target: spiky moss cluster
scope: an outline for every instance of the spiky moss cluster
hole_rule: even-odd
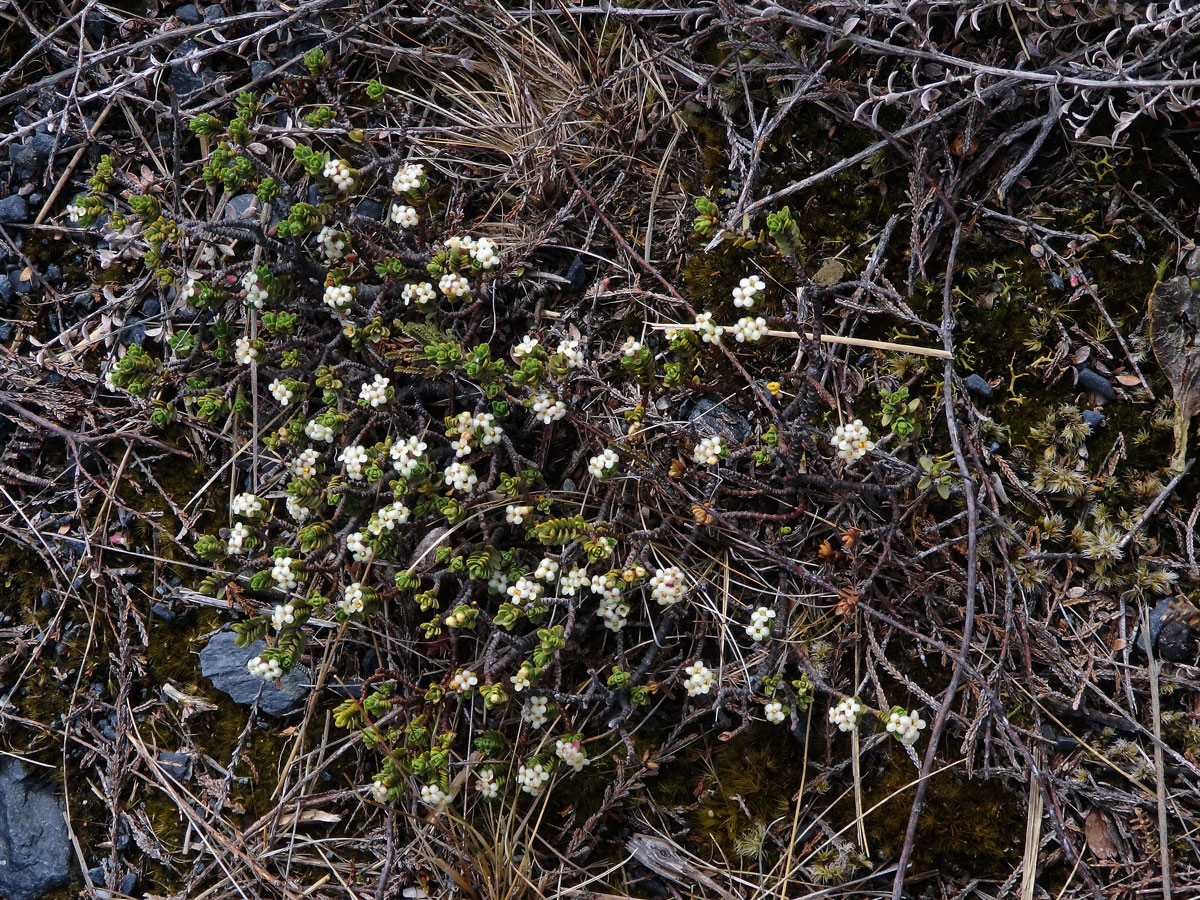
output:
[[[265,605],[262,613],[235,623],[242,644],[263,638],[269,646],[252,661],[253,674],[272,679],[304,658],[315,617],[379,629],[417,650],[404,670],[381,676],[336,711],[339,726],[359,729],[383,759],[369,796],[393,801],[409,790],[436,813],[464,800],[456,774],[472,750],[459,735],[477,733],[473,795],[484,801],[511,789],[539,795],[547,773],[576,772],[630,732],[657,692],[678,705],[719,702],[747,717],[785,720],[793,698],[767,628],[747,635],[749,616],[769,596],[777,634],[790,632],[789,609],[774,593],[752,590],[732,614],[705,608],[704,572],[687,561],[660,512],[654,528],[620,504],[623,476],[655,466],[645,428],[660,417],[641,398],[673,391],[715,351],[686,331],[651,347],[624,334],[603,334],[584,347],[571,322],[544,328],[519,307],[521,249],[451,228],[432,161],[348,127],[342,138],[281,148],[266,123],[273,112],[267,99],[243,92],[229,120],[205,113],[188,126],[211,147],[184,192],[258,206],[258,216],[207,221],[179,217],[169,197],[141,188],[108,156],[66,214],[86,226],[102,226],[131,249],[161,286],[176,288],[158,351],[134,345],[103,366],[107,387],[143,398],[152,421],[228,429],[254,446],[258,466],[236,476],[226,527],[195,536],[194,553],[216,569],[200,587],[221,596],[238,584]],[[710,494],[717,465],[726,479],[776,465],[777,429],[720,437],[677,424],[663,429],[676,447],[669,481],[686,519],[688,499]],[[756,662],[756,670],[708,667],[722,631]],[[705,439],[720,449],[703,463],[682,464]],[[707,692],[685,689],[695,666],[705,667]],[[747,277],[741,307],[758,300],[762,283]],[[624,414],[614,420],[596,400],[616,401]],[[525,317],[530,331],[518,341],[510,325]],[[318,82],[327,68],[315,57],[308,62]],[[353,113],[337,108],[329,121],[350,121]],[[813,446],[832,455],[825,434]],[[487,321],[500,303],[502,324]]]

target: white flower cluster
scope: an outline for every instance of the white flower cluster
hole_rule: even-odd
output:
[[[243,553],[245,549],[245,541],[250,535],[250,529],[243,523],[239,522],[234,524],[230,530],[230,534],[227,543],[227,553],[234,555]]]
[[[186,302],[199,294],[200,290],[194,278],[188,278],[179,292],[181,299]]]
[[[390,214],[390,218],[393,223],[404,229],[410,229],[416,226],[419,221],[419,216],[417,211],[414,207],[404,204],[396,203],[391,205]]]
[[[523,523],[524,519],[533,512],[533,506],[523,505],[508,504],[506,507],[506,523],[514,525],[519,525]]]
[[[235,343],[234,352],[235,360],[242,365],[249,365],[258,358],[259,354],[249,337],[243,336],[236,339]]]
[[[533,575],[533,577],[543,581],[550,582],[554,581],[557,577],[560,570],[560,566],[558,562],[548,557],[544,557],[539,563]]]
[[[324,166],[323,175],[334,182],[335,187],[340,191],[349,191],[354,185],[354,179],[351,169],[345,160],[331,160]]]
[[[585,568],[573,567],[559,580],[558,587],[559,594],[566,596],[572,596],[580,589],[586,586],[591,582]]]
[[[452,273],[448,273],[441,276],[438,283],[438,288],[446,297],[463,297],[469,294],[470,290],[469,284],[465,277]]]
[[[446,469],[443,476],[445,484],[463,493],[469,492],[478,482],[478,477],[474,471],[469,465],[457,461],[450,464]]]
[[[400,501],[394,501],[375,512],[368,521],[367,530],[376,537],[380,536],[385,530],[389,532],[395,531],[395,525],[407,523],[410,515],[410,509]]]
[[[871,441],[869,429],[864,425],[861,419],[855,419],[852,423],[845,425],[839,425],[835,431],[833,441],[837,448],[837,455],[848,463],[852,463],[864,456],[875,447],[875,443]]]
[[[829,720],[832,724],[836,724],[841,732],[848,732],[854,730],[857,726],[859,718],[866,708],[857,697],[850,697],[842,700],[829,710]]]
[[[518,771],[517,780],[524,792],[537,796],[541,794],[550,778],[550,773],[541,763],[537,763],[531,767],[521,764]]]
[[[910,713],[893,710],[890,714],[886,727],[888,732],[893,734],[903,744],[912,745],[919,739],[921,730],[925,728],[927,724],[916,711]]]
[[[387,391],[390,384],[390,379],[380,374],[375,374],[372,381],[362,385],[360,391],[360,400],[373,408],[384,406],[388,402]]]
[[[345,234],[329,226],[324,226],[318,234],[317,239],[328,261],[333,262],[344,258],[346,245]]]
[[[635,358],[643,348],[643,344],[631,336],[626,339],[621,348],[624,357],[629,358]]]
[[[334,432],[333,428],[314,419],[309,421],[305,427],[305,433],[311,440],[332,443],[334,439]]]
[[[292,567],[294,560],[287,555],[274,560],[270,576],[279,588],[286,593],[294,589],[297,583],[297,579]]]
[[[566,417],[566,407],[562,401],[554,397],[547,391],[542,391],[533,396],[532,409],[536,418],[544,424],[548,424]]]
[[[383,803],[387,801],[388,790],[387,786],[380,780],[376,779],[368,788],[372,799],[379,803]]]
[[[535,729],[539,729],[548,721],[549,711],[549,699],[543,695],[534,695],[528,700],[522,712],[522,719]]]
[[[250,270],[242,277],[242,285],[246,292],[245,306],[261,310],[268,296],[268,292],[266,288],[261,282],[255,270]]]
[[[564,339],[558,344],[557,353],[563,357],[563,360],[568,369],[575,369],[581,367],[584,362],[584,357],[582,352],[579,347],[579,342],[575,340]]]
[[[308,508],[304,506],[294,497],[288,496],[285,502],[286,509],[289,515],[298,522],[302,523],[308,519],[312,513]]]
[[[684,684],[689,697],[710,693],[711,687],[715,680],[715,674],[704,665],[702,661],[698,660],[689,666],[685,667],[684,671],[687,675]]]
[[[64,209],[71,223],[76,223],[80,221],[87,215],[87,208],[77,203],[71,203]]]
[[[446,791],[436,784],[422,785],[420,790],[422,802],[431,807],[438,814],[442,813],[447,809],[450,799]]]
[[[420,282],[406,284],[400,295],[407,305],[414,302],[419,305],[423,305],[435,299],[436,293],[433,285],[429,282]]]
[[[356,531],[348,535],[346,541],[347,550],[351,553],[352,557],[355,562],[367,562],[373,557],[373,549],[366,543],[364,535],[361,531]]]
[[[475,785],[475,787],[482,798],[489,800],[495,799],[499,794],[499,784],[493,768],[486,768],[479,771]]]
[[[764,708],[764,715],[767,721],[773,724],[782,724],[787,718],[785,710],[782,703],[778,701],[771,701],[766,704]]]
[[[747,635],[756,642],[760,642],[766,639],[771,633],[773,621],[776,617],[776,610],[760,606],[751,613],[751,623],[746,628]]]
[[[766,284],[757,274],[741,279],[738,286],[733,289],[732,294],[735,307],[751,309],[759,294],[765,290]]]
[[[716,465],[725,453],[724,439],[719,436],[709,436],[698,441],[694,448],[693,455],[694,461],[700,464]]]
[[[467,254],[471,259],[479,263],[483,269],[491,269],[498,265],[499,261],[496,243],[490,239],[486,238],[475,239],[468,236],[456,236],[445,242],[445,247],[452,252],[456,249]]]
[[[478,676],[474,671],[467,669],[459,669],[455,673],[451,680],[450,689],[461,694],[469,691],[474,687],[478,685]]]
[[[716,345],[720,344],[724,330],[723,326],[712,324],[712,312],[705,312],[697,315],[696,320],[696,329],[703,342]]]
[[[400,168],[395,175],[392,182],[393,191],[399,195],[419,188],[421,180],[424,175],[424,166],[420,164],[409,164]]]
[[[290,603],[275,605],[272,616],[272,626],[276,632],[282,631],[284,627],[295,623],[295,609],[294,605]]]
[[[247,661],[247,670],[253,676],[262,678],[265,682],[273,682],[282,677],[283,671],[278,661],[274,659],[264,659],[258,655]]]
[[[516,606],[523,606],[529,604],[535,604],[543,595],[545,589],[543,585],[528,576],[521,576],[515,583],[508,587],[506,592]]]
[[[598,478],[603,478],[611,474],[619,461],[619,456],[613,449],[607,448],[599,454],[591,458],[588,463],[588,470],[591,475]]]
[[[339,461],[345,464],[347,477],[355,481],[363,480],[363,467],[368,461],[368,454],[366,448],[360,445],[347,445],[339,457]]]
[[[451,444],[458,459],[470,455],[473,443],[484,449],[499,442],[504,428],[495,424],[495,416],[491,413],[480,413],[473,415],[465,411],[458,414],[451,431],[458,434]],[[446,436],[452,436],[450,431]]]
[[[233,515],[248,517],[253,517],[264,510],[265,504],[263,500],[252,493],[245,492],[235,496],[231,501],[230,510]]]
[[[559,739],[556,743],[555,753],[568,766],[572,768],[575,772],[579,772],[591,762],[578,740],[566,741]]]
[[[283,381],[276,379],[268,386],[270,392],[276,401],[282,405],[288,405],[294,397],[294,393],[290,387]]]
[[[348,616],[361,613],[365,610],[364,601],[364,593],[361,583],[355,582],[344,587],[343,598],[337,604],[338,608]]]
[[[526,334],[519,343],[512,348],[511,354],[514,360],[519,363],[527,356],[533,353],[540,345],[537,339],[530,334]]]
[[[328,285],[324,291],[324,302],[332,309],[336,311],[349,307],[353,300],[353,290],[351,286],[342,284],[344,285]]]
[[[314,476],[317,471],[317,465],[320,459],[320,453],[315,448],[307,448],[298,454],[290,463],[290,468],[293,474],[301,478],[308,478]]]
[[[656,569],[655,574],[650,578],[651,596],[661,607],[668,607],[673,605],[683,598],[687,588],[687,582],[681,569],[675,565],[670,567]]]
[[[766,320],[762,317],[751,317],[747,316],[739,319],[732,329],[737,342],[757,342],[766,334],[767,330]]]
[[[394,469],[404,478],[410,477],[415,471],[428,445],[417,436],[412,436],[393,445],[389,451],[392,459]]]
[[[514,692],[519,693],[530,687],[532,682],[533,669],[527,664],[525,664],[509,679],[513,687]]]
[[[602,619],[605,627],[610,631],[619,632],[628,624],[628,617],[631,611],[631,606],[627,601],[623,600],[618,592],[615,596],[606,594],[601,598],[597,613]]]

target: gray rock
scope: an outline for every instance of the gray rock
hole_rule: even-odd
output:
[[[1106,401],[1114,401],[1116,397],[1115,391],[1108,380],[1086,366],[1077,366],[1077,383],[1083,389]]]
[[[253,60],[250,64],[250,70],[252,78],[256,80],[268,76],[274,68],[272,64],[264,60]]]
[[[194,3],[186,3],[177,8],[175,15],[186,25],[196,25],[203,21],[203,16],[201,12]]]
[[[42,174],[46,163],[46,156],[30,143],[17,146],[10,156],[13,163],[15,177],[22,181],[30,181]]]
[[[251,704],[262,687],[262,696],[259,703],[259,710],[270,716],[281,716],[300,706],[310,689],[308,671],[300,666],[282,677],[279,684],[266,683],[248,673],[247,662],[267,648],[265,642],[260,640],[245,648],[236,647],[236,636],[233,632],[223,631],[215,635],[200,653],[201,672],[220,690],[228,694],[235,702],[247,705]]]
[[[976,397],[982,400],[991,400],[994,395],[994,391],[991,385],[983,378],[979,375],[973,373],[964,380],[964,385],[969,392]]]
[[[728,403],[708,396],[688,397],[680,406],[680,415],[696,426],[698,431],[706,435],[716,434],[739,443],[746,441],[753,431],[751,424],[741,413],[729,407]]]
[[[28,207],[24,197],[14,194],[0,200],[0,224],[20,224],[26,222],[28,217]]]
[[[1172,600],[1165,597],[1149,612],[1149,626],[1151,645],[1160,659],[1173,662],[1193,662],[1196,657],[1195,647],[1191,628],[1184,621],[1168,621],[1167,616],[1170,611]],[[1144,655],[1146,652],[1146,643],[1140,628],[1134,647]]]
[[[130,872],[125,875],[122,880],[120,886],[121,893],[128,895],[132,894],[138,882],[138,877],[136,872]]]
[[[172,65],[168,78],[169,86],[181,97],[186,97],[206,87],[209,82],[215,78],[211,70],[202,64],[199,72],[193,72],[191,67],[195,62],[190,60],[186,62],[178,62]],[[199,49],[199,45],[194,41],[189,40],[182,42],[175,52],[175,59],[180,61]]]
[[[62,806],[51,783],[38,780],[14,757],[4,757],[0,762],[0,895],[8,900],[35,900],[50,891],[72,882],[72,849]]]
[[[1096,432],[1106,419],[1105,415],[1097,410],[1088,409],[1081,412],[1081,417],[1084,423],[1088,425],[1092,433]]]
[[[369,199],[364,199],[358,204],[357,213],[358,216],[375,220],[382,220],[384,217],[384,208],[382,204],[377,201]]]
[[[211,24],[221,21],[225,17],[225,13],[222,7],[218,4],[213,4],[205,7],[204,12],[204,22]]]
[[[165,773],[178,781],[186,781],[192,778],[192,758],[185,753],[165,752],[158,753],[158,761]]]
[[[259,208],[259,202],[256,194],[244,193],[232,197],[227,201],[224,211],[225,219],[240,219],[255,216]]]
[[[0,301],[6,303],[11,300],[15,292],[13,285],[7,275],[0,274]]]
[[[150,296],[140,305],[140,310],[145,317],[152,317],[158,315],[161,311],[162,306],[160,300],[156,297]]]

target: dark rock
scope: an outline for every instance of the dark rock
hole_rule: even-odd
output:
[[[35,131],[28,139],[25,143],[47,158],[53,153],[56,141],[55,136],[47,132],[39,131]]]
[[[140,312],[147,317],[152,317],[160,314],[162,306],[160,300],[156,297],[150,296],[140,305]]]
[[[35,191],[27,194],[27,202],[29,206],[40,207],[43,200],[43,195],[39,192]]]
[[[1077,382],[1080,387],[1106,401],[1114,401],[1116,397],[1115,391],[1108,380],[1086,366],[1076,366]]]
[[[270,63],[264,60],[253,60],[250,64],[250,70],[252,78],[256,80],[267,77],[273,70],[274,66]]]
[[[42,153],[31,143],[10,147],[10,160],[12,161],[14,174],[18,180],[27,182],[32,180],[43,173],[47,157]]]
[[[146,329],[142,319],[140,317],[131,315],[125,320],[122,331],[122,335],[124,342],[128,345],[134,345],[142,347],[147,339]]]
[[[62,283],[62,273],[59,266],[52,263],[47,266],[43,274],[46,280],[51,283],[56,285]]]
[[[16,758],[6,757],[0,760],[0,895],[8,900],[35,900],[50,891],[68,885],[72,879],[72,849],[62,806],[51,783],[41,781],[32,776]]]
[[[236,634],[226,631],[215,634],[200,654],[201,672],[220,690],[230,695],[235,702],[247,705],[252,704],[262,687],[262,694],[259,704],[260,711],[270,716],[281,716],[291,711],[301,704],[310,689],[308,671],[301,666],[283,676],[278,686],[251,675],[247,669],[247,662],[267,648],[265,642],[260,640],[245,648],[236,647]]]
[[[750,436],[753,430],[749,421],[739,412],[730,408],[726,402],[707,396],[689,396],[680,407],[680,416],[697,426],[697,430],[705,436],[713,433],[739,443],[746,441]]]
[[[105,865],[100,865],[88,870],[87,875],[89,880],[95,885],[102,886],[106,883],[107,871]]]
[[[7,275],[0,274],[0,301],[7,303],[12,299],[15,292],[14,287]]]
[[[383,205],[377,201],[369,199],[364,199],[359,204],[357,210],[358,216],[377,220],[382,220],[385,214]]]
[[[590,281],[590,277],[581,255],[576,254],[566,272],[567,283],[563,289],[565,293],[577,294],[583,292]]]
[[[1098,430],[1105,420],[1105,415],[1097,410],[1086,409],[1082,412],[1081,417],[1084,423],[1087,424],[1093,433]]]
[[[205,7],[203,17],[205,22],[211,24],[221,21],[226,15],[222,7],[218,4],[213,4]]]
[[[138,882],[138,877],[136,873],[130,872],[123,877],[120,886],[120,892],[131,896]]]
[[[14,194],[0,200],[0,224],[20,224],[26,222],[28,215],[28,207],[25,198]]]
[[[98,9],[88,9],[88,11],[85,16],[85,32],[93,43],[98,45],[104,40],[105,34],[105,21],[103,16]]]
[[[167,605],[159,602],[157,602],[151,606],[151,614],[155,617],[167,624],[173,624],[178,618],[177,614]]]
[[[991,385],[983,378],[979,375],[973,373],[964,380],[964,385],[971,394],[981,400],[991,400],[994,395],[994,391]]]
[[[215,77],[210,69],[204,66],[197,72],[193,72],[191,67],[195,62],[190,60],[185,62],[180,61],[173,64],[168,75],[168,84],[181,98],[185,98],[196,92],[204,89],[211,80]],[[176,60],[182,60],[199,49],[199,45],[193,41],[185,41],[176,49]]]
[[[1194,662],[1196,655],[1192,630],[1184,621],[1167,621],[1172,601],[1170,598],[1164,598],[1149,612],[1149,626],[1151,645],[1160,659],[1173,662]],[[1135,646],[1142,654],[1146,654],[1146,644],[1140,627]]]
[[[203,21],[203,15],[197,6],[193,3],[185,3],[176,9],[175,14],[185,25],[196,25]]]
[[[1056,290],[1061,291],[1067,289],[1062,277],[1055,273],[1051,273],[1048,279],[1051,287]]]
[[[20,272],[14,270],[8,273],[8,280],[18,294],[23,294],[30,293],[33,288],[33,278],[23,279],[20,276]]]
[[[186,781],[192,779],[192,759],[188,754],[172,752],[159,752],[158,757],[158,762],[166,774],[178,781]]]
[[[320,191],[318,186],[314,184],[310,184],[308,188],[306,198],[307,202],[313,205],[319,205],[321,201]]]
[[[259,209],[259,201],[255,194],[246,193],[233,196],[228,201],[224,210],[224,216],[228,219],[238,219],[256,217]]]
[[[10,322],[0,322],[0,342],[7,342],[11,340],[15,332],[15,326]]]

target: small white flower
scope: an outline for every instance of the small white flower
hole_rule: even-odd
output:
[[[435,299],[436,293],[433,285],[429,282],[407,283],[402,291],[401,295],[406,305],[414,302],[419,305],[423,305]]]
[[[187,301],[199,294],[200,290],[194,278],[188,278],[180,290],[180,298]]]
[[[353,187],[355,181],[351,170],[346,160],[330,160],[324,167],[323,175],[334,182],[336,188],[340,191],[348,191]]]
[[[650,580],[652,598],[661,606],[668,607],[676,603],[684,597],[687,587],[687,583],[682,571],[678,566],[670,566],[669,568],[658,568]]]
[[[332,443],[334,439],[334,429],[314,419],[309,421],[305,427],[305,433],[311,440]]]
[[[541,391],[533,397],[532,408],[536,418],[544,424],[548,424],[566,417],[566,408],[563,402],[545,391]]]
[[[886,727],[888,732],[893,734],[903,744],[912,745],[920,738],[920,732],[928,725],[917,712],[908,713],[901,710],[893,710],[890,714]]]
[[[543,581],[550,582],[554,581],[557,577],[560,569],[560,566],[558,562],[548,557],[543,557],[536,569],[533,577]]]
[[[511,354],[514,360],[519,363],[527,356],[531,354],[540,346],[538,340],[529,334],[526,334],[519,343],[512,348]]]
[[[499,793],[499,785],[494,770],[490,768],[486,768],[479,771],[475,785],[476,789],[483,798],[489,800],[495,799]]]
[[[268,296],[268,291],[262,283],[254,270],[250,270],[242,277],[242,284],[246,294],[244,302],[247,307],[262,309],[264,303]]]
[[[701,464],[716,465],[725,453],[724,439],[719,436],[709,436],[697,442],[693,452],[694,461]]]
[[[525,518],[532,513],[534,507],[511,504],[506,505],[506,520],[508,524],[521,525]]]
[[[235,360],[242,365],[249,365],[259,357],[259,352],[254,346],[249,337],[243,336],[236,339],[235,343],[234,352]]]
[[[631,336],[626,339],[621,348],[623,356],[627,358],[632,358],[637,356],[641,350],[643,345]]]
[[[344,234],[329,226],[324,226],[318,234],[317,238],[328,261],[333,262],[342,259],[345,255],[346,242]]]
[[[342,284],[344,285],[330,285],[325,288],[324,293],[324,302],[332,309],[336,311],[341,310],[349,306],[353,301],[353,290],[351,286]]]
[[[291,462],[289,466],[293,474],[301,478],[308,478],[314,476],[317,472],[317,466],[321,456],[318,451],[312,448],[308,448],[299,453]]]
[[[756,274],[740,280],[738,287],[734,288],[732,294],[735,307],[748,309],[752,307],[759,293],[765,290],[766,286],[765,282]]]
[[[556,755],[567,765],[571,767],[574,771],[579,772],[591,762],[582,748],[578,740],[566,741],[559,739],[556,743]]]
[[[304,506],[294,497],[288,496],[285,502],[285,508],[289,515],[298,523],[302,523],[308,519],[312,514],[310,510]]]
[[[413,206],[397,203],[391,205],[390,214],[390,218],[393,223],[404,229],[410,229],[415,227],[419,221],[419,216],[417,211]]]
[[[377,537],[385,531],[391,532],[395,530],[396,525],[407,523],[411,512],[409,508],[399,501],[395,501],[378,510],[370,519],[367,526],[368,532]]]
[[[478,679],[477,675],[474,671],[467,669],[459,669],[454,675],[451,680],[450,689],[461,694],[469,691],[474,687],[478,685]]]
[[[579,342],[575,340],[561,340],[556,351],[561,355],[568,369],[575,369],[581,367],[584,362],[583,354],[579,347]]]
[[[703,342],[715,345],[720,344],[724,330],[723,326],[715,325],[712,322],[712,312],[705,312],[697,315],[696,322],[697,330]]]
[[[365,537],[361,531],[356,531],[347,536],[346,542],[347,550],[351,553],[352,557],[355,562],[366,562],[370,560],[373,555],[373,550],[366,542]]]
[[[285,406],[289,404],[294,397],[294,393],[290,387],[283,381],[276,379],[269,384],[269,391],[277,402]]]
[[[542,596],[544,592],[544,586],[535,580],[527,576],[521,576],[515,583],[508,587],[506,592],[516,605],[522,605],[536,603]]]
[[[361,386],[360,393],[360,400],[373,408],[384,406],[388,402],[387,391],[390,384],[390,379],[380,374],[375,374],[372,381]]]
[[[588,463],[588,470],[591,475],[598,478],[603,478],[612,473],[619,461],[619,456],[613,449],[607,448],[599,454],[591,458]]]
[[[409,164],[399,169],[393,178],[392,185],[393,191],[399,195],[419,188],[421,180],[424,175],[424,166],[420,164]]]
[[[715,680],[714,673],[698,660],[689,666],[685,667],[684,671],[687,675],[684,684],[689,697],[710,693],[711,688]]]
[[[764,714],[767,721],[773,724],[780,724],[784,722],[787,716],[782,703],[777,701],[771,701],[766,704],[764,708]]]
[[[861,419],[855,419],[851,424],[838,426],[833,437],[833,442],[837,449],[837,455],[848,463],[852,463],[864,456],[875,447],[875,443],[871,441],[869,429],[863,424]]]
[[[448,806],[450,798],[448,794],[438,785],[423,785],[420,790],[422,802],[431,807],[435,813],[439,814],[445,811]]]
[[[339,600],[337,605],[340,610],[347,615],[361,614],[365,610],[364,593],[361,583],[355,582],[346,586],[343,591],[343,599]]]
[[[273,682],[281,678],[283,673],[282,668],[278,661],[274,659],[264,659],[258,655],[247,661],[247,670],[251,675],[262,678],[265,682]]]
[[[459,462],[454,462],[449,465],[444,472],[443,476],[445,484],[463,493],[469,492],[478,482],[478,477],[469,465]]]
[[[251,493],[245,492],[234,497],[230,505],[230,510],[233,515],[252,517],[263,511],[265,507],[265,503],[262,499]]]
[[[522,665],[520,669],[509,679],[515,693],[520,693],[531,686],[532,670],[528,665]]]
[[[276,632],[282,631],[284,627],[295,623],[295,609],[294,605],[290,603],[275,605],[272,617],[272,626]]]
[[[549,699],[541,694],[530,697],[522,711],[522,719],[535,729],[539,729],[548,721]]]
[[[741,318],[733,327],[734,336],[737,342],[757,342],[767,333],[766,320],[762,317],[751,317],[747,316]]]
[[[454,298],[463,297],[469,294],[470,289],[469,284],[465,278],[459,275],[451,273],[448,273],[440,277],[438,284],[438,288],[445,296]]]
[[[234,524],[230,530],[230,534],[227,543],[227,553],[234,555],[242,554],[245,550],[245,541],[249,538],[251,533],[249,528],[243,523],[239,522]]]
[[[88,214],[88,210],[84,206],[74,203],[67,205],[65,211],[69,219],[73,223],[78,223]]]
[[[585,568],[574,567],[559,580],[558,587],[558,591],[561,595],[568,596],[572,596],[580,589],[586,586],[591,582]]]
[[[829,721],[837,725],[840,731],[847,732],[854,730],[857,726],[859,718],[866,708],[857,697],[850,697],[842,700],[829,710]]]
[[[339,461],[345,464],[347,477],[354,481],[363,480],[363,467],[368,461],[368,454],[365,447],[358,445],[347,445],[339,457]]]
[[[297,579],[292,567],[294,561],[291,557],[285,556],[274,560],[270,576],[279,588],[286,593],[295,588],[297,583]]]
[[[377,779],[368,788],[372,799],[379,803],[386,802],[388,794],[388,788],[382,781]]]
[[[419,436],[411,436],[404,441],[394,444],[389,451],[393,462],[393,467],[401,476],[406,478],[411,476],[422,459],[427,446],[426,442],[420,440]]]
[[[524,763],[520,765],[517,778],[518,782],[526,793],[536,796],[541,794],[550,777],[550,773],[541,763],[537,763],[531,767],[527,767]]]

